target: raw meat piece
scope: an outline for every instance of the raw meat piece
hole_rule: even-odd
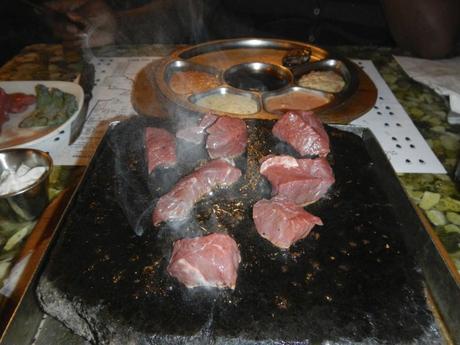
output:
[[[261,165],[260,169],[260,173],[268,179],[272,187],[272,196],[278,195],[286,198],[299,205],[305,205],[316,201],[321,198],[335,181],[332,169],[325,158],[310,159],[306,158],[302,159],[296,159],[290,156],[267,156]]]
[[[201,144],[204,140],[205,132],[205,128],[203,128],[199,126],[193,126],[191,127],[186,127],[176,132],[176,137],[179,139],[186,141],[195,145]]]
[[[154,225],[158,225],[163,221],[179,221],[187,219],[195,203],[205,195],[210,193],[215,188],[221,186],[229,186],[236,182],[242,175],[240,170],[224,160],[214,160],[209,162],[189,175],[185,176],[175,185],[171,191],[161,197],[158,201],[153,213],[153,221]]]
[[[217,120],[218,116],[214,115],[211,113],[206,113],[197,126],[186,127],[180,130],[176,133],[176,137],[178,138],[197,145],[202,143],[204,139],[205,135],[205,130],[210,126]]]
[[[152,127],[147,127],[145,130],[146,156],[148,165],[148,169],[149,175],[157,166],[166,167],[173,167],[177,162],[175,137],[165,129]]]
[[[167,270],[170,275],[176,278],[188,288],[193,288],[198,286],[224,288],[228,287],[234,289],[236,284],[238,267],[241,260],[240,252],[236,243],[229,235],[223,234],[215,233],[203,237],[189,238],[179,240],[174,243],[173,252]]]
[[[291,111],[286,113],[277,121],[272,130],[273,135],[279,139],[288,143],[302,156],[317,156],[324,157],[330,152],[329,143],[329,138],[319,118],[312,112],[295,111]]]
[[[197,145],[202,143],[204,139],[205,129],[199,126],[193,126],[191,127],[186,127],[176,132],[176,136],[177,138],[191,143]]]
[[[258,201],[253,208],[253,219],[258,233],[279,248],[288,249],[294,243],[301,239],[305,238],[310,232],[315,225],[323,225],[321,219],[307,212],[303,208],[288,200],[283,198],[276,197],[270,200],[263,199]]]
[[[199,126],[206,129],[207,128],[216,122],[216,120],[220,117],[211,113],[206,113],[202,119],[201,120]]]
[[[240,119],[228,117],[220,117],[212,126],[207,129],[208,137],[206,143],[206,148],[210,157],[214,159],[223,157],[230,158],[241,155],[245,151],[248,137],[246,125],[244,121]]]

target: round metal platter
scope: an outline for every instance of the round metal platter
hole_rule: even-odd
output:
[[[192,112],[201,113],[211,110],[218,115],[266,119],[278,118],[282,112],[291,109],[300,109],[300,107],[290,108],[289,102],[285,104],[286,98],[304,102],[305,97],[317,102],[301,110],[313,110],[317,113],[327,112],[342,105],[355,94],[359,86],[358,67],[347,59],[333,56],[327,51],[321,48],[301,42],[270,39],[231,39],[229,40],[213,41],[175,51],[171,55],[160,62],[155,72],[155,83],[168,103]],[[331,71],[340,76],[344,83],[339,92],[332,92],[299,85],[298,79],[312,71]],[[308,62],[286,67],[286,56],[297,51],[309,51]],[[228,97],[228,103],[224,108],[215,105],[215,98]]]

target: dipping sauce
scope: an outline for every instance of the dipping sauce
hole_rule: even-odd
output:
[[[246,96],[234,94],[227,93],[225,94],[212,94],[199,99],[196,101],[196,105],[214,110],[219,111],[237,114],[252,114],[258,112],[258,106],[256,102],[251,98]]]
[[[283,112],[287,110],[308,110],[316,108],[329,103],[329,98],[312,92],[298,91],[291,91],[284,94],[270,97],[265,100],[265,105],[266,109],[270,112],[275,113]]]
[[[345,81],[340,75],[333,71],[312,71],[307,74],[302,75],[298,82],[299,86],[311,88],[327,92],[340,92],[345,85]]]
[[[188,94],[192,93],[201,92],[214,88],[220,85],[220,84],[216,76],[210,73],[199,71],[176,71],[171,77],[169,83],[170,88],[177,94]]]

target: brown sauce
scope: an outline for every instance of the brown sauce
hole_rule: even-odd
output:
[[[177,94],[187,94],[201,92],[214,88],[220,85],[220,84],[216,77],[210,73],[199,71],[176,71],[171,77],[169,83],[170,88]]]
[[[265,103],[265,107],[268,112],[277,113],[282,112],[286,110],[310,110],[324,105],[330,102],[330,98],[313,93],[301,91],[292,91],[285,94],[270,97],[266,99]]]

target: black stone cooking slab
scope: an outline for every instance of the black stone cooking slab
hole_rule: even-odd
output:
[[[195,159],[205,156],[203,149],[186,153],[192,146],[179,144],[179,157],[194,157],[174,170],[157,171],[148,179],[145,165],[142,133],[145,126],[156,125],[176,130],[168,124],[148,119],[136,118],[112,127],[101,144],[61,224],[61,233],[40,279],[37,293],[43,309],[78,334],[99,344],[441,344],[435,321],[425,301],[423,280],[416,262],[404,244],[403,232],[411,230],[403,226],[382,185],[382,176],[394,176],[388,165],[374,161],[367,148],[369,143],[375,145],[375,138],[365,131],[359,135],[329,127],[332,151],[329,158],[337,180],[324,199],[306,208],[323,219],[324,226],[316,227],[307,238],[298,242],[288,251],[280,251],[256,233],[251,216],[253,202],[270,193],[269,185],[258,173],[258,159],[269,153],[290,152],[290,148],[271,137],[271,121],[247,121],[250,134],[247,154],[236,163],[244,172],[243,178],[229,190],[221,190],[197,204],[192,222],[155,228],[150,224],[151,211],[165,184],[172,185],[179,177],[193,169]],[[185,236],[194,236],[214,231],[227,231],[239,245],[242,258],[235,290],[187,289],[165,272],[173,240]]]

